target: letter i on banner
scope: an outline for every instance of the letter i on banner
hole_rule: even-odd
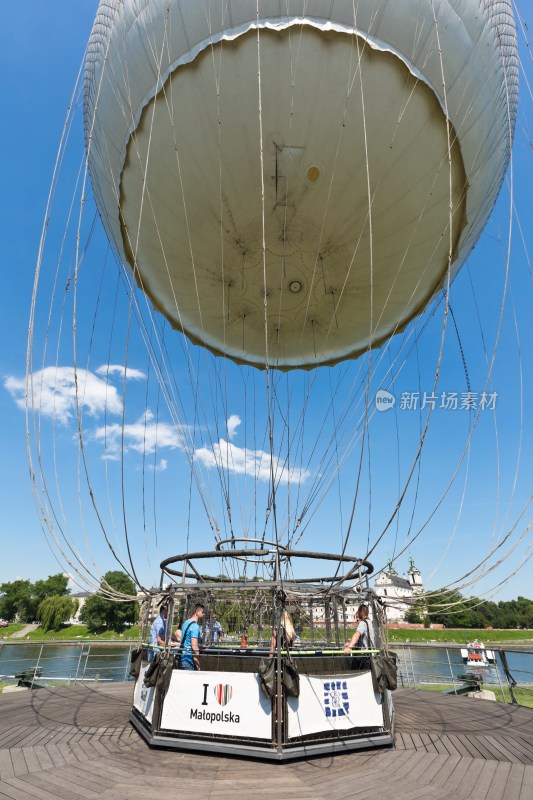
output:
[[[204,690],[204,695],[202,703],[202,705],[207,705],[207,693],[209,684],[204,684],[206,683],[203,684]]]

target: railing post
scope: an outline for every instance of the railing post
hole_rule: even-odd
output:
[[[446,648],[446,652],[452,683],[453,688],[456,695],[457,697],[457,692],[454,677],[448,648]]]
[[[411,676],[412,680],[413,688],[416,688],[416,681],[414,667],[413,661],[412,650],[411,646],[409,644],[409,654],[411,666]]]
[[[497,660],[495,659],[496,672],[497,674],[499,684],[503,702],[507,702],[507,700],[505,694],[503,685],[501,680],[500,671],[499,665]],[[498,652],[500,652],[499,649]]]
[[[40,662],[43,650],[44,644],[41,644],[41,646],[38,658],[37,664],[35,668],[33,673],[32,678],[30,689],[33,689],[33,687],[35,679],[35,675],[37,671],[40,664]]]
[[[80,654],[78,660],[76,671],[76,674],[74,680],[76,682],[78,681],[79,671],[82,657],[83,653],[84,644],[80,642]]]
[[[508,665],[505,651],[500,649],[499,652],[501,661],[511,697],[511,704],[518,704],[515,696],[513,690],[514,686],[516,686],[516,682],[510,673]]]
[[[84,664],[82,677],[81,680],[83,681],[85,678],[86,671],[91,648],[91,642],[89,642],[88,645],[88,649],[86,653],[84,654],[85,656],[85,660]]]
[[[128,654],[126,664],[126,668],[125,672],[124,681],[127,681],[128,677],[130,664],[132,648],[132,646],[130,643],[128,650]]]

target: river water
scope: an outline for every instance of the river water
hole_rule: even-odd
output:
[[[416,647],[391,647],[399,655],[399,682],[408,685],[423,683],[449,683],[459,675],[463,674],[467,671],[481,676],[484,683],[497,686],[501,684],[506,686],[507,682],[504,672],[499,651],[495,648],[496,663],[487,667],[478,667],[466,666],[463,662],[459,648],[422,646]],[[509,671],[516,682],[522,685],[530,685],[533,689],[533,651],[513,651],[505,650]]]
[[[38,664],[42,669],[42,678],[54,680],[78,680],[123,681],[128,679],[130,649],[135,645],[69,644],[13,644],[0,642],[0,681]],[[460,648],[421,646],[395,647],[399,660],[399,684],[404,686],[422,683],[449,683],[467,669],[461,660]],[[533,689],[533,652],[506,651],[508,665],[513,678],[520,684],[529,684]],[[482,676],[484,683],[497,686],[507,683],[497,650],[497,664],[483,668],[468,668],[469,672],[476,672]]]
[[[16,644],[0,643],[0,680],[37,665],[42,669],[42,678],[49,678],[53,680],[72,679],[116,681],[122,681],[128,678],[130,646],[118,645],[80,644],[76,643],[59,645],[48,643],[44,645],[36,644]]]

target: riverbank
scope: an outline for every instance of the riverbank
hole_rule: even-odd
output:
[[[448,645],[464,646],[465,642],[477,640],[493,646],[529,646],[533,648],[533,630],[501,629],[488,630],[484,629],[443,629],[439,630],[423,629],[399,629],[395,628],[388,631],[388,640],[390,644],[427,644],[431,646]],[[40,643],[51,642],[57,643],[94,642],[102,643],[109,642],[116,644],[123,642],[129,644],[140,640],[140,625],[134,625],[121,632],[102,630],[95,633],[84,625],[68,625],[57,631],[43,632],[40,627],[19,638],[13,638],[13,634],[19,634],[25,628],[24,624],[12,623],[6,628],[0,629],[0,644],[4,641],[9,643],[24,642]],[[305,627],[301,633],[303,641],[311,641],[311,630]],[[318,643],[324,631],[316,628],[315,637]],[[348,638],[354,633],[351,627],[348,631]]]
[[[515,687],[513,693],[518,704],[525,707],[533,708],[533,692],[531,689]],[[512,700],[508,687],[499,687],[488,685],[483,687],[484,688],[494,692],[496,701],[510,704]],[[421,691],[429,691],[439,693],[449,692],[450,690],[454,689],[454,685],[450,684],[419,684],[416,688]]]
[[[501,629],[446,629],[433,630],[429,629],[395,629],[388,630],[388,639],[389,643],[408,644],[424,643],[433,646],[444,644],[462,646],[477,639],[487,645],[489,642],[492,646],[514,644],[533,645],[533,630]]]
[[[103,643],[107,641],[115,644],[123,642],[130,644],[140,640],[140,625],[134,625],[121,632],[103,629],[97,632],[91,631],[86,625],[74,625],[66,626],[57,631],[53,630],[45,632],[39,627],[20,637],[20,633],[26,626],[22,624],[11,624],[6,628],[0,629],[0,643],[5,642],[12,644],[19,642],[24,643],[41,643],[52,642],[58,644],[64,643],[92,642]]]

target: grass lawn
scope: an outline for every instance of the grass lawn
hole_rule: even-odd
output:
[[[124,641],[138,640],[140,635],[140,629],[138,625],[127,628],[121,633],[104,629],[92,633],[86,625],[72,625],[63,627],[58,631],[52,631],[44,632],[39,628],[29,634],[22,641],[44,642],[59,641],[85,640],[89,641],[103,641],[116,640],[117,642]]]
[[[0,628],[0,637],[10,636],[15,633],[27,626],[24,622],[23,624],[17,623],[9,623],[7,627]]]
[[[526,643],[530,640],[533,644],[533,631],[510,629],[506,630],[464,629],[445,629],[441,630],[421,629],[390,629],[388,633],[389,643],[409,641],[413,643],[424,642],[444,642],[452,644],[463,645],[468,641],[472,641],[476,638],[484,643]]]
[[[533,708],[533,689],[515,687],[513,691],[518,704],[527,707]],[[497,701],[502,702],[511,703],[511,698],[510,693],[507,687],[503,687],[503,691],[499,686],[485,684],[484,688],[494,692]],[[453,688],[452,684],[418,684],[417,689],[425,691],[440,692],[448,691]]]
[[[445,629],[441,630],[421,629],[389,629],[388,634],[388,641],[392,644],[396,642],[427,643],[439,642],[459,646],[464,646],[466,642],[476,639],[485,643],[500,644],[521,643],[526,644],[530,642],[533,650],[533,630],[501,629],[496,630],[476,629]],[[316,627],[314,633],[315,644],[317,647],[324,643],[326,638],[325,627]],[[311,643],[311,632],[309,626],[302,629],[301,638],[304,643]],[[254,640],[256,633],[255,628],[249,627],[250,640]],[[351,637],[356,629],[349,627],[347,639]],[[263,640],[267,635],[269,630],[266,626],[263,630]],[[341,646],[343,642],[343,633],[341,628]]]

